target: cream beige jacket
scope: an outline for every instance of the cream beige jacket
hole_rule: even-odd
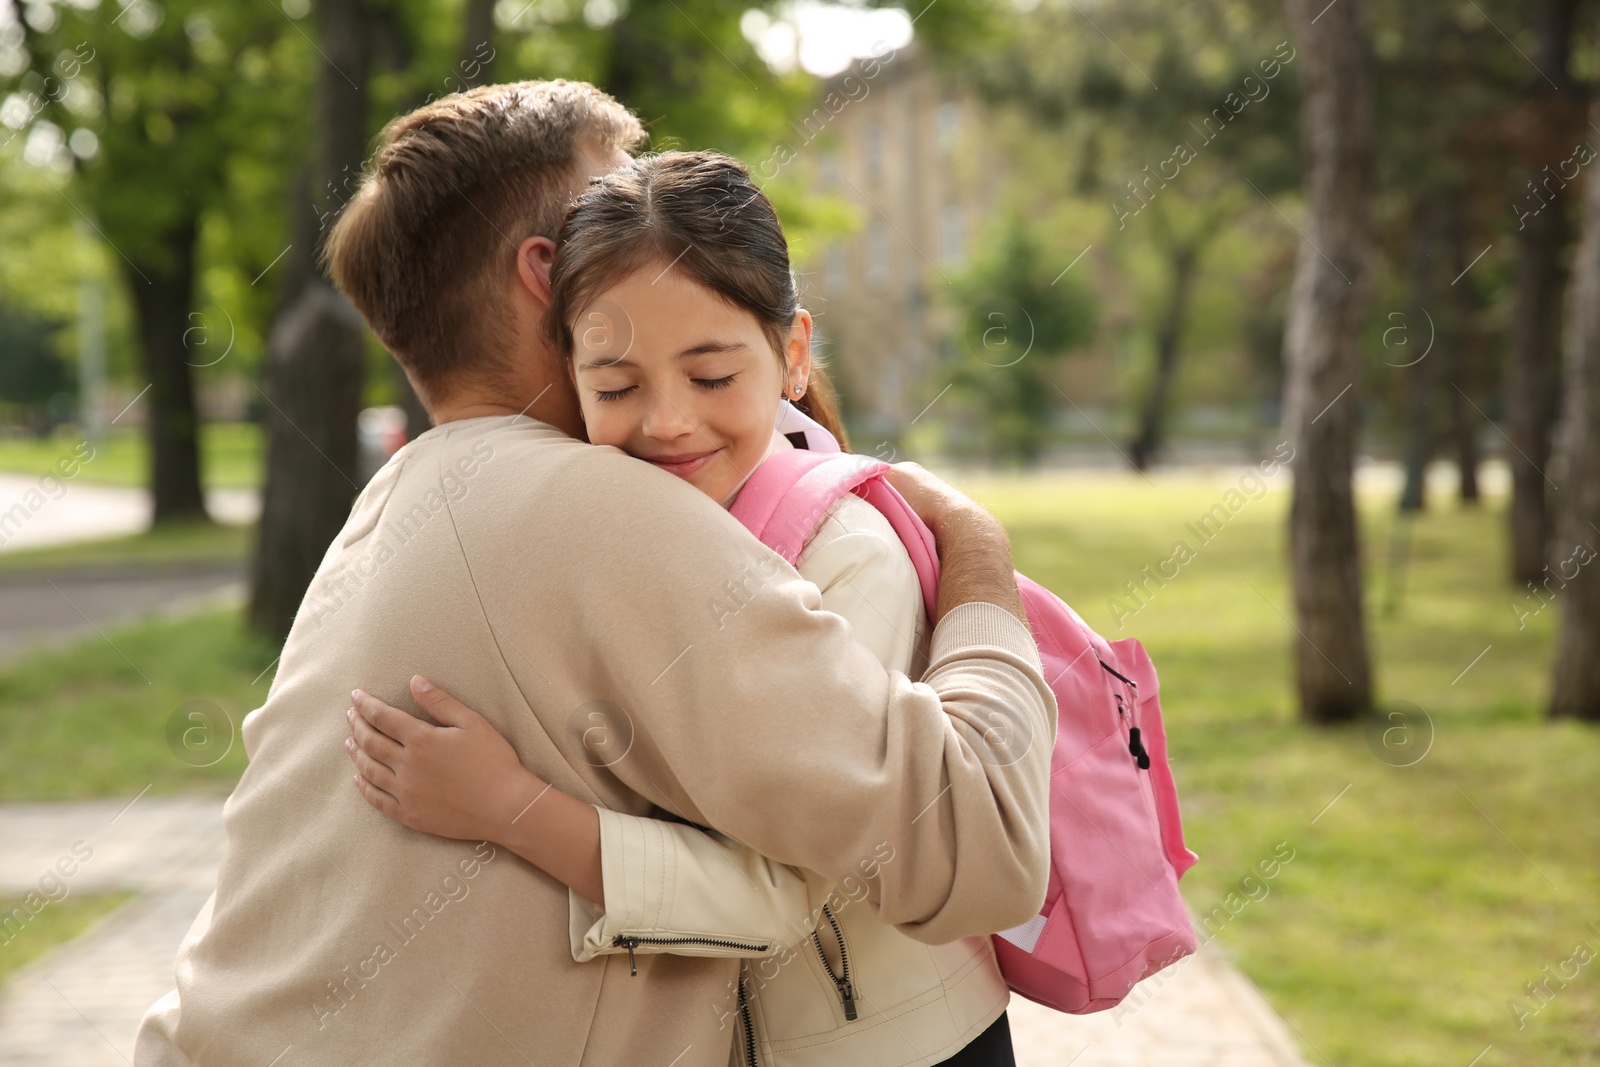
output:
[[[879,920],[865,903],[866,877],[899,857],[888,843],[855,874],[838,884],[807,871],[776,864],[721,835],[683,824],[601,810],[602,869],[607,909],[571,893],[574,959],[585,961],[611,952],[743,956],[771,953],[745,963],[742,976],[746,998],[736,1013],[718,1008],[719,1023],[738,1027],[733,1063],[769,1067],[918,1067],[942,1062],[970,1042],[1004,1010],[1010,997],[988,937],[974,936],[942,945],[923,944]],[[831,509],[797,562],[800,575],[819,587],[822,606],[846,619],[856,640],[872,650],[886,668],[917,677],[926,658],[927,619],[918,578],[904,547],[884,517],[862,499],[848,494]]]
[[[1026,625],[990,604],[952,610],[935,630],[923,684],[886,670],[837,615],[821,610],[819,592],[692,486],[616,450],[582,444],[531,418],[484,417],[440,425],[403,448],[363,491],[321,564],[285,646],[264,705],[244,719],[241,737],[251,761],[223,811],[228,841],[216,888],[178,951],[174,989],[148,1012],[136,1040],[135,1067],[292,1067],[353,1064],[727,1067],[732,1033],[707,1006],[726,997],[738,960],[641,956],[633,979],[625,955],[585,964],[572,960],[567,888],[504,850],[413,832],[368,807],[352,786],[344,714],[355,686],[408,709],[407,678],[421,671],[490,717],[526,764],[586,803],[636,816],[664,810],[842,884],[885,841],[897,855],[864,880],[869,908],[922,941],[939,943],[1024,922],[1041,904],[1048,876],[1047,797],[1054,706]],[[1013,763],[984,759],[984,729],[996,714],[1032,729],[1034,744]]]

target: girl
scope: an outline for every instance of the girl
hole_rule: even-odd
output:
[[[355,782],[368,802],[405,825],[447,837],[491,840],[511,848],[571,888],[573,953],[580,962],[605,954],[651,952],[748,957],[729,1005],[711,1008],[738,1024],[741,1061],[773,1065],[1012,1065],[1005,1009],[1009,995],[987,936],[930,946],[877,919],[869,901],[877,866],[894,861],[888,841],[837,882],[769,860],[707,828],[601,810],[559,792],[522,767],[511,747],[483,718],[417,678],[418,701],[443,725],[401,745],[372,724],[392,708],[358,692],[347,749],[360,770]],[[844,438],[830,388],[810,357],[812,319],[799,303],[783,230],[769,202],[737,161],[711,153],[669,153],[646,158],[596,181],[571,208],[558,245],[546,318],[554,345],[568,354],[589,440],[651,462],[729,507],[752,472],[775,451],[797,446],[832,449]],[[847,495],[829,510],[796,565],[820,589],[823,608],[842,616],[888,668],[917,677],[925,663],[928,627],[915,570],[887,520],[857,496]],[[607,747],[619,725],[596,712],[594,752],[608,761],[627,757]],[[738,597],[707,591],[724,621],[737,613]]]

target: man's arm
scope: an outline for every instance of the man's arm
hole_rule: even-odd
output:
[[[980,506],[939,479],[915,463],[896,464],[888,479],[936,535],[941,564],[936,623],[953,609],[966,603],[987,602],[1005,609],[1027,626],[1027,619],[1014,577],[1009,539],[1002,525]]]

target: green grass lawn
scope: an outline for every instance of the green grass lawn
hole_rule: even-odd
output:
[[[47,548],[0,553],[0,576],[22,572],[54,571],[87,568],[163,567],[188,564],[247,560],[254,527],[203,522],[166,524],[140,534],[75,543]]]
[[[202,430],[202,475],[207,489],[259,487],[262,471],[262,436],[258,425],[243,423],[206,424]],[[82,464],[75,480],[87,483],[132,487],[148,485],[148,448],[143,434],[135,431],[115,431],[96,447],[92,458]],[[82,435],[63,433],[50,440],[0,439],[0,471],[38,476],[54,469],[59,461],[73,457]]]
[[[1193,911],[1209,915],[1283,841],[1295,858],[1235,915],[1225,908],[1210,928],[1220,944],[1299,1031],[1311,1064],[1464,1067],[1492,1044],[1477,1066],[1600,1064],[1600,927],[1600,840],[1600,730],[1544,720],[1555,608],[1519,626],[1505,570],[1506,540],[1500,506],[1464,512],[1447,500],[1413,525],[1404,592],[1391,615],[1381,612],[1393,526],[1390,499],[1363,500],[1372,648],[1379,702],[1416,704],[1419,746],[1432,725],[1431,749],[1411,767],[1381,762],[1361,727],[1314,730],[1296,722],[1292,696],[1289,592],[1283,565],[1287,480],[1280,478],[1264,499],[1248,503],[1204,546],[1183,527],[1219,501],[1237,478],[1086,476],[1029,480],[970,480],[965,487],[994,508],[1012,531],[1019,568],[1061,592],[1101,633],[1142,638],[1161,672],[1164,711],[1189,842],[1202,858],[1183,883]],[[1167,557],[1180,537],[1198,553],[1119,630],[1108,602],[1145,566]],[[1525,987],[1559,971],[1580,943],[1595,953],[1542,1008]]]
[[[135,796],[148,785],[153,793],[198,792],[227,793],[246,764],[239,728],[245,715],[264,701],[278,649],[248,636],[236,611],[213,611],[182,619],[161,619],[112,628],[66,647],[37,653],[0,671],[0,800]]]
[[[52,949],[77,937],[96,922],[128,901],[133,893],[115,892],[73,894],[44,906],[19,930],[8,930],[9,939],[0,944],[0,992],[15,972]],[[17,900],[2,901],[8,912],[21,901]]]
[[[1600,952],[1600,831],[1600,730],[1544,721],[1554,609],[1519,625],[1505,568],[1504,518],[1496,501],[1483,511],[1461,511],[1444,501],[1413,525],[1404,592],[1390,615],[1381,611],[1392,534],[1390,499],[1364,500],[1371,642],[1379,700],[1415,704],[1418,745],[1432,732],[1425,757],[1403,768],[1380,761],[1363,728],[1311,729],[1296,722],[1292,696],[1288,589],[1282,565],[1286,478],[1275,479],[1265,498],[1247,504],[1204,546],[1184,526],[1220,500],[1237,477],[1081,475],[1023,479],[968,479],[965,486],[999,513],[1013,533],[1019,568],[1064,594],[1103,634],[1143,638],[1161,671],[1169,739],[1191,845],[1202,857],[1183,885],[1194,911],[1209,915],[1283,842],[1295,852],[1257,899],[1212,926],[1217,941],[1293,1025],[1311,1064],[1441,1067],[1525,1065],[1600,1065],[1600,958],[1585,965],[1540,1011],[1524,986],[1560,969],[1580,943]],[[154,791],[225,790],[244,765],[237,725],[264,698],[276,650],[248,641],[233,616],[214,615],[121,628],[107,634],[151,683],[99,637],[0,672],[0,798],[133,795],[150,783]],[[207,700],[234,722],[234,748],[213,767],[191,767],[170,746],[167,732],[193,700]],[[1180,537],[1198,553],[1119,630],[1107,601],[1144,567],[1167,557]]]

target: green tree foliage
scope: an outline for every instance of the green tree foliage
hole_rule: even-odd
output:
[[[1278,213],[1277,200],[1298,183],[1296,58],[1276,6],[1256,0],[1196,0],[1180,5],[1134,2],[1092,6],[1048,2],[1009,20],[1000,46],[971,66],[970,79],[984,98],[1024,119],[1014,147],[1029,161],[1017,173],[1033,205],[1048,197],[1090,206],[1092,213],[1046,231],[1063,265],[1089,244],[1101,248],[1091,266],[1115,272],[1099,284],[1108,301],[1108,334],[1098,344],[1125,353],[1115,384],[1135,426],[1124,451],[1138,468],[1149,464],[1164,444],[1187,348],[1203,346],[1208,377],[1235,390],[1260,369],[1275,377],[1275,357],[1264,366],[1236,342],[1260,307],[1282,304],[1282,251],[1295,236]],[[1217,257],[1234,285],[1210,283]],[[1239,289],[1259,291],[1264,299],[1242,300]]]
[[[25,159],[46,171],[46,182],[115,254],[112,262],[127,291],[140,358],[138,378],[146,389],[155,521],[203,517],[194,370],[230,344],[211,332],[221,324],[196,320],[201,238],[206,219],[225,205],[230,163],[268,117],[280,117],[289,97],[261,91],[272,64],[252,78],[249,53],[266,54],[289,25],[281,12],[269,5],[227,5],[196,0],[135,0],[118,8],[30,3],[5,32],[6,63],[14,70],[4,123],[25,140]]]
[[[1051,384],[1049,369],[1059,359],[1094,336],[1096,310],[1092,296],[1077,278],[1056,278],[1058,269],[1026,217],[1013,213],[1005,219],[993,241],[952,284],[952,304],[961,318],[957,359],[949,366],[948,383],[973,416],[985,455],[992,460],[1031,463],[1038,458],[1060,399]]]

